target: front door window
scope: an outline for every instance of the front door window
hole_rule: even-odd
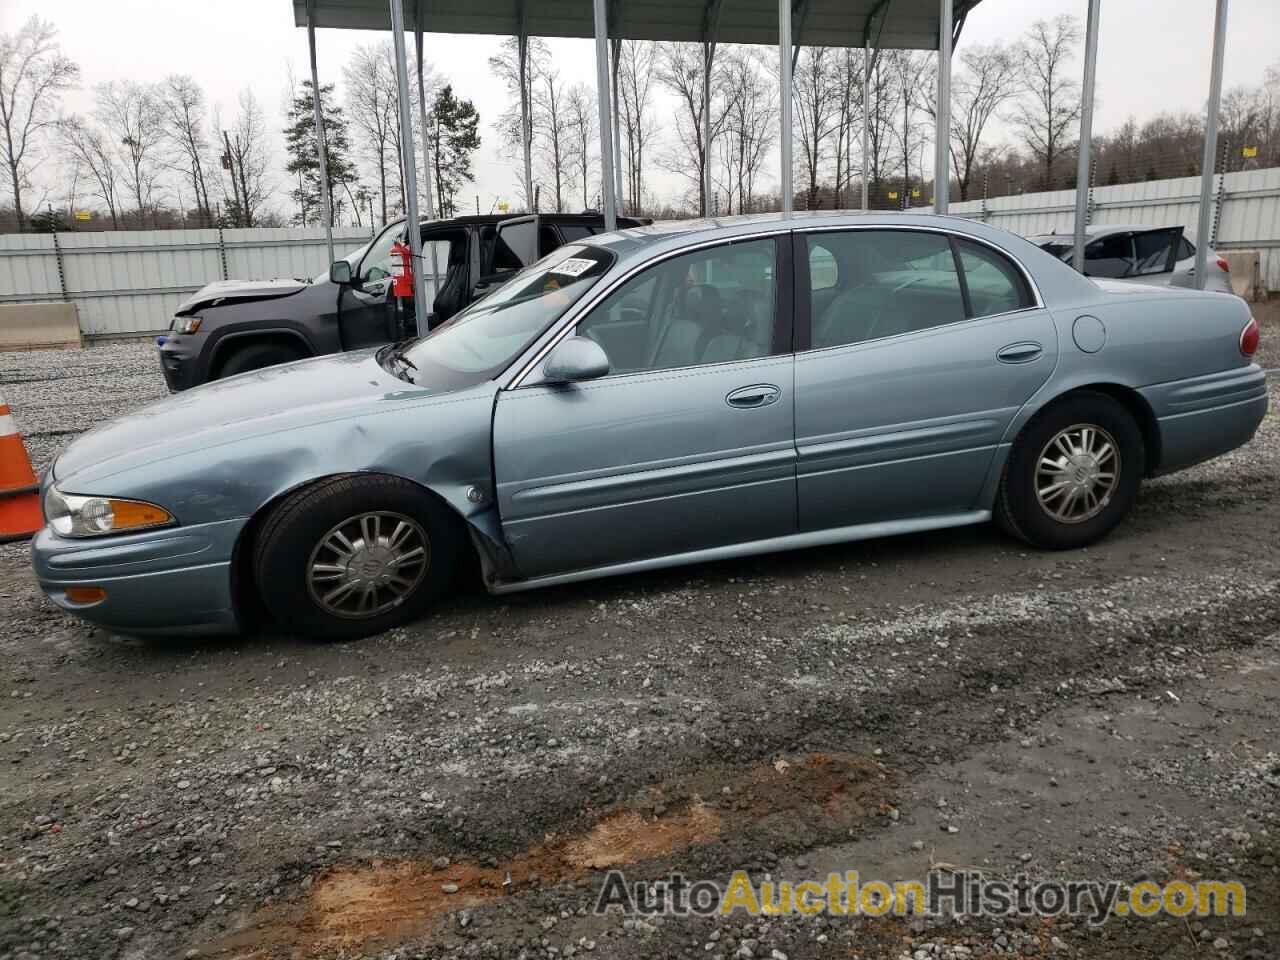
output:
[[[578,325],[577,334],[597,341],[609,356],[612,374],[628,374],[763,357],[771,354],[776,300],[775,241],[767,239],[722,246],[671,258],[633,277],[614,292]]]

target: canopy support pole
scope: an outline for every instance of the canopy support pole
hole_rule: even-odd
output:
[[[434,192],[432,177],[433,169],[425,91],[425,69],[422,0],[417,0],[415,11],[415,44],[417,87],[419,106],[419,119],[421,132],[427,219],[436,220]],[[430,259],[432,271],[433,297],[439,286],[438,258],[435,243],[430,245]]]
[[[861,208],[864,212],[869,210],[869,181],[871,165],[870,160],[870,104],[869,93],[870,87],[871,53],[869,25],[868,20],[868,28],[864,33],[864,68],[862,74],[862,108],[863,114],[861,136],[862,166]]]
[[[313,95],[314,124],[318,152],[319,176],[321,195],[321,218],[325,227],[328,258],[331,264],[335,258],[332,230],[332,209],[329,191],[326,139],[324,135],[317,62],[313,7],[313,3],[309,0],[306,9],[310,65]]]
[[[413,265],[415,321],[419,335],[425,334],[428,328],[424,278],[422,269],[421,230],[418,208],[416,159],[404,31],[403,0],[389,0],[397,81],[398,115],[402,159],[405,183],[406,224]]]
[[[624,188],[623,161],[621,146],[621,125],[614,115],[613,130],[613,153],[614,165],[611,171],[614,178],[618,212],[626,213],[626,192]],[[614,113],[620,109],[619,84],[619,72],[622,40],[618,39],[609,40],[611,72],[612,105]]]
[[[710,217],[712,213],[711,197],[712,193],[711,152],[712,144],[711,121],[712,102],[711,97],[711,76],[716,48],[715,41],[703,42],[704,61],[703,82],[703,102],[702,133],[703,155],[702,186],[703,201],[701,213],[702,217]]]
[[[712,178],[711,174],[712,140],[712,129],[711,114],[712,110],[711,79],[717,45],[718,24],[722,0],[710,0],[704,12],[702,36],[703,58],[703,101],[702,134],[703,157],[702,186],[703,201],[701,215],[709,218],[712,214]]]
[[[613,128],[609,81],[609,51],[606,0],[593,0],[593,6],[597,79],[597,95],[599,111],[599,134],[601,157],[602,183],[601,191],[606,231],[611,232],[617,229],[617,215],[615,201],[613,173]]]
[[[792,128],[792,102],[793,90],[792,73],[791,0],[778,0],[780,89],[780,171],[781,209],[784,216],[789,216],[793,211]]]
[[[1211,224],[1211,199],[1215,169],[1219,113],[1221,97],[1226,28],[1228,15],[1228,0],[1217,0],[1211,69],[1210,90],[1207,107],[1204,147],[1202,162],[1200,199],[1194,273],[1196,288],[1203,290],[1207,280],[1207,254]]]
[[[938,51],[935,155],[934,213],[944,215],[948,212],[949,198],[950,156],[949,145],[950,123],[951,75],[953,29],[953,0],[939,0],[939,46]]]
[[[1074,220],[1073,255],[1072,264],[1079,272],[1084,273],[1090,178],[1092,123],[1096,81],[1096,67],[1100,0],[1089,0],[1086,27],[1084,71],[1083,75]]]
[[[528,40],[526,3],[522,0],[519,4],[518,64],[521,104],[521,134],[524,181],[528,211],[537,213],[533,189],[531,147],[532,135],[532,121],[530,107],[530,84],[528,60]]]

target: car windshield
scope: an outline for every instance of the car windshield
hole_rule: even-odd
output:
[[[456,389],[490,379],[505,369],[551,324],[584,295],[607,270],[615,258],[609,251],[595,247],[575,245],[562,247],[517,274],[496,291],[478,301],[433,332],[402,347],[385,351],[378,357],[386,368],[409,381]]]

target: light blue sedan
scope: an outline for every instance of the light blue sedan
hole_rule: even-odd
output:
[[[47,524],[33,543],[35,573],[55,604],[122,633],[234,631],[263,611],[281,628],[320,638],[348,638],[379,631],[423,614],[475,555],[488,590],[499,593],[680,564],[989,521],[1042,548],[1070,548],[1092,543],[1116,526],[1133,505],[1141,479],[1217,456],[1250,440],[1268,408],[1264,373],[1251,360],[1259,333],[1242,299],[1185,290],[1090,280],[1025,240],[977,223],[931,215],[823,215],[686,222],[629,230],[559,249],[425,338],[364,352],[319,358],[233,377],[151,405],[82,436],[59,457],[42,484]]]

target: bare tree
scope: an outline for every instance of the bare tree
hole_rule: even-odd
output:
[[[62,53],[56,41],[56,29],[52,24],[33,15],[15,35],[0,35],[0,122],[3,126],[3,137],[0,141],[0,155],[8,168],[18,229],[23,231],[25,224],[22,191],[28,170],[36,161],[42,139],[55,121],[56,108],[62,92],[76,83],[79,76],[79,67]]]
[[[119,229],[119,186],[114,151],[100,130],[89,121],[78,117],[72,117],[60,122],[61,141],[64,147],[80,168],[87,172],[95,187],[92,193],[105,204],[114,229]]]
[[[654,44],[632,40],[623,40],[618,59],[619,95],[618,118],[621,122],[625,146],[627,207],[633,212],[640,212],[644,202],[644,172],[645,150],[658,130],[650,114],[657,58]]]
[[[887,55],[894,82],[896,120],[893,128],[902,165],[903,191],[902,201],[904,206],[909,206],[911,197],[911,160],[919,151],[921,158],[918,169],[923,172],[923,151],[928,141],[928,124],[925,118],[934,112],[934,69],[931,57],[921,52],[905,50],[894,50]]]
[[[212,222],[212,213],[205,173],[209,145],[205,135],[206,101],[204,92],[190,75],[171,75],[163,83],[160,96],[160,106],[163,113],[165,134],[176,152],[178,160],[175,164],[192,186],[198,216],[206,226]]]
[[[511,103],[494,123],[503,155],[522,162],[525,120],[522,113],[521,94],[521,78],[518,39],[512,36],[502,41],[498,53],[488,59],[490,71],[504,83]],[[539,88],[543,73],[551,69],[551,52],[545,41],[535,36],[528,39],[525,98],[529,101],[528,133],[531,145],[546,141],[547,135],[543,125],[548,118],[545,111],[535,109],[535,90]],[[527,210],[535,210],[535,198],[540,191],[539,170],[534,170],[530,191],[526,191],[522,170],[517,179],[517,193],[522,196]]]
[[[363,156],[373,164],[378,180],[382,222],[388,221],[388,167],[399,165],[398,153],[389,156],[398,139],[397,88],[391,42],[358,46],[344,69],[347,111],[359,134]]]
[[[949,153],[958,184],[961,202],[968,199],[968,193],[980,154],[984,132],[999,108],[1018,93],[1016,60],[1006,48],[996,44],[989,46],[975,46],[966,49],[959,58],[961,68],[952,79]]]
[[[154,205],[154,192],[160,173],[160,156],[164,135],[164,118],[158,95],[152,87],[134,82],[112,80],[96,87],[96,117],[113,144],[120,167],[120,179],[135,201],[138,225],[143,227],[147,213]]]
[[[697,196],[697,209],[703,216],[710,216],[711,209],[705,189],[708,158],[704,141],[704,123],[709,108],[710,129],[713,140],[722,132],[726,115],[721,79],[723,68],[713,69],[710,86],[711,106],[705,104],[704,87],[705,60],[702,45],[697,43],[668,43],[660,46],[655,75],[659,84],[675,98],[679,106],[676,115],[675,142],[671,151],[660,163],[667,169],[689,180],[692,191]]]
[[[1051,189],[1056,163],[1062,154],[1073,146],[1071,135],[1080,117],[1081,106],[1079,85],[1068,68],[1080,37],[1078,20],[1063,14],[1052,21],[1036,20],[1018,48],[1018,68],[1023,73],[1024,93],[1014,112],[1012,120],[1021,133],[1029,150],[1043,168],[1042,187]]]
[[[797,61],[794,79],[795,122],[799,129],[800,151],[807,183],[806,191],[807,207],[811,209],[818,205],[818,182],[822,167],[830,151],[830,139],[837,130],[839,99],[838,55],[834,49],[823,47],[804,47]]]
[[[583,211],[591,208],[590,193],[593,170],[592,145],[596,139],[597,127],[597,103],[593,89],[583,83],[576,83],[568,89],[565,99],[565,109],[568,126],[568,160],[574,181],[581,186]]]
[[[271,192],[266,173],[271,165],[267,139],[268,133],[265,116],[251,89],[246,88],[239,93],[237,114],[233,121],[225,127],[218,121],[219,133],[224,145],[223,167],[228,179],[221,182],[230,225],[238,227],[252,227],[258,225],[265,215],[265,205]],[[228,181],[231,195],[227,196]]]
[[[868,84],[870,101],[867,123],[869,155],[862,160],[862,175],[869,179],[869,191],[873,194],[879,194],[888,178],[895,173],[897,168],[893,155],[895,137],[898,95],[896,91],[895,74],[896,65],[883,52],[877,51],[873,56]]]
[[[852,179],[854,144],[860,140],[861,126],[857,121],[861,118],[864,108],[862,101],[862,81],[864,53],[847,48],[841,53],[837,54],[836,113],[834,124],[835,144],[835,162],[833,186],[833,204],[835,208],[841,208],[843,191]]]
[[[737,47],[722,57],[723,80],[727,98],[724,132],[718,141],[725,178],[720,184],[726,195],[725,214],[754,212],[755,188],[774,138],[778,105],[775,93],[776,87],[762,66],[760,54],[751,48]]]
[[[570,159],[571,131],[570,118],[566,110],[567,92],[558,72],[547,64],[539,71],[532,108],[538,135],[534,142],[535,152],[552,192],[555,213],[564,212],[567,190],[573,186],[573,171]]]

